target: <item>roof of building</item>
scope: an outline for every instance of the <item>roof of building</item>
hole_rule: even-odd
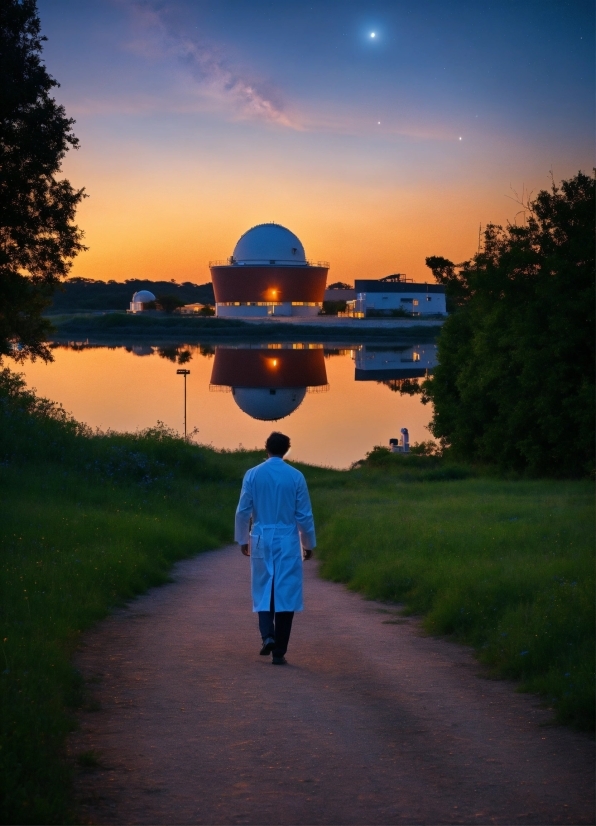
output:
[[[148,303],[156,300],[156,296],[148,290],[141,290],[134,293],[132,297],[132,303]]]
[[[255,226],[242,235],[235,247],[233,254],[234,262],[238,264],[261,264],[306,265],[306,258],[304,248],[297,236],[285,227],[274,223],[267,223]]]
[[[384,293],[407,293],[411,294],[428,293],[445,293],[445,286],[433,283],[407,282],[399,281],[393,282],[389,282],[381,280],[355,279],[355,289],[357,293],[373,292]]]

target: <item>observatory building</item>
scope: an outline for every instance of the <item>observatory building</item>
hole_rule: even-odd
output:
[[[293,316],[316,316],[322,308],[329,262],[311,262],[306,259],[304,248],[297,236],[283,226],[273,223],[256,225],[241,236],[234,249],[233,255],[226,261],[210,261],[210,267],[216,303],[216,315],[224,317]]]
[[[294,412],[300,405],[308,392],[320,392],[328,389],[323,349],[319,346],[290,344],[285,346],[277,345],[250,348],[244,347],[220,346],[216,347],[210,390],[231,391],[235,402],[242,411],[254,419],[265,421],[274,421],[284,418]]]
[[[152,303],[156,301],[156,296],[151,292],[147,290],[141,290],[134,293],[131,300],[129,312],[135,313],[144,311],[147,309],[146,305],[152,306]]]

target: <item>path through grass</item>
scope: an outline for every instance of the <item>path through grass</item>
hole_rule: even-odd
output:
[[[425,628],[432,633],[449,634],[476,647],[480,658],[499,675],[519,679],[524,689],[539,692],[554,707],[559,720],[589,729],[594,727],[594,526],[593,486],[590,482],[515,481],[481,478],[453,481],[416,481],[416,470],[399,463],[382,471],[365,467],[351,473],[349,484],[339,490],[331,486],[317,490],[315,498],[320,525],[319,548],[323,575],[372,597],[403,603],[406,611],[424,614]]]
[[[70,769],[64,757],[65,737],[73,723],[72,709],[86,702],[83,686],[70,661],[82,634],[113,607],[165,580],[174,561],[231,542],[234,512],[243,471],[265,457],[261,452],[225,453],[191,445],[160,428],[141,434],[95,434],[23,389],[18,382],[0,370],[0,641],[0,820],[5,823],[61,823],[76,819],[70,799]],[[427,630],[471,643],[498,674],[519,679],[524,688],[540,693],[553,705],[560,720],[590,729],[594,722],[594,606],[593,487],[589,482],[507,481],[473,476],[470,468],[457,467],[432,457],[380,457],[348,472],[301,466],[308,479],[316,515],[323,575],[373,597],[402,602],[408,611],[424,613]],[[79,754],[81,765],[92,757]]]

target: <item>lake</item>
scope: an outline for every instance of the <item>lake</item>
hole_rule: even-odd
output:
[[[261,448],[271,430],[282,430],[292,438],[291,458],[309,463],[345,469],[377,445],[388,445],[389,439],[399,437],[401,427],[408,427],[411,443],[431,439],[427,426],[433,413],[430,405],[422,405],[418,396],[400,394],[403,381],[423,376],[436,365],[436,344],[429,342],[412,345],[411,340],[400,344],[358,344],[342,345],[287,342],[279,344],[174,344],[170,345],[132,344],[90,345],[84,342],[53,345],[54,363],[31,362],[20,368],[29,384],[41,395],[61,403],[76,419],[103,430],[134,431],[162,422],[182,434],[184,430],[184,385],[187,381],[187,428],[195,441],[219,448]],[[181,368],[191,371],[186,378],[176,373]]]

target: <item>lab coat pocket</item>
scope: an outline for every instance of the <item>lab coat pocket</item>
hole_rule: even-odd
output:
[[[262,534],[258,534],[250,533],[250,553],[253,558],[264,558],[264,542]]]

